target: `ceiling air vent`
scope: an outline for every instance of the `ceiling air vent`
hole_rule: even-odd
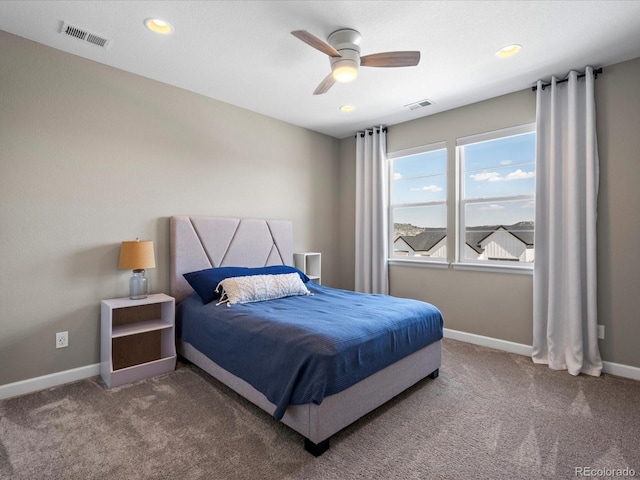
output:
[[[432,101],[426,99],[406,105],[404,106],[407,107],[411,110],[415,110],[421,108],[432,105]]]
[[[109,46],[111,40],[104,37],[88,31],[84,29],[71,25],[63,21],[62,27],[60,33],[64,35],[70,36],[82,41],[96,45],[100,47],[105,48]]]

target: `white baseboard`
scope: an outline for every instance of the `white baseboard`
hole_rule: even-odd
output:
[[[603,361],[603,372],[609,374],[627,378],[640,381],[640,368],[622,364],[619,364],[611,362]]]
[[[487,347],[531,357],[532,353],[532,346],[508,341],[444,328],[444,337]],[[614,375],[635,380],[640,380],[640,368],[611,362],[603,361],[603,373]]]
[[[100,364],[94,364],[78,368],[4,385],[0,385],[0,399],[8,398],[45,389],[90,377],[100,375]],[[444,328],[444,337],[526,356],[531,357],[532,353],[532,346],[455,330]],[[611,362],[603,361],[603,373],[609,374],[640,381],[640,368]]]
[[[8,398],[45,389],[71,382],[98,375],[100,374],[100,363],[86,366],[64,371],[16,382],[4,385],[0,385],[0,399]]]
[[[518,354],[531,357],[532,353],[532,346],[479,335],[445,328],[444,333],[445,338],[448,338],[478,345]]]

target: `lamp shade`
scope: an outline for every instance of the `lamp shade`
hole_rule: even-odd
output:
[[[137,270],[151,268],[155,268],[155,261],[153,243],[152,241],[142,241],[136,240],[134,241],[123,241],[121,247],[119,262],[119,269],[126,269]]]

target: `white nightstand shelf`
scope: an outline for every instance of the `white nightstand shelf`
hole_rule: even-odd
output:
[[[316,283],[321,284],[321,253],[313,252],[303,252],[301,253],[294,253],[294,266],[300,270],[308,276],[310,280],[314,281]]]
[[[150,320],[132,324],[116,326],[112,327],[112,338],[114,338],[132,335],[169,328],[173,328],[173,325],[160,320]]]
[[[108,387],[114,387],[159,374],[169,372],[175,368],[176,359],[174,323],[175,313],[175,299],[165,294],[153,294],[144,299],[134,300],[127,298],[120,298],[101,301],[101,375]]]

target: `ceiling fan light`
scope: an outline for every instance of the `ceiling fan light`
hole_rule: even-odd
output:
[[[335,80],[339,82],[344,83],[350,82],[356,79],[358,72],[354,67],[350,66],[345,66],[337,68],[333,71],[333,76]]]
[[[358,74],[358,70],[356,66],[350,61],[346,61],[344,62],[336,62],[333,67],[332,74],[334,78],[337,82],[345,83],[350,82],[356,79]]]

